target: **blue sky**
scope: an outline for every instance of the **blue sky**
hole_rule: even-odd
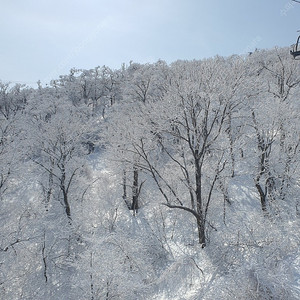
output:
[[[300,25],[300,5],[287,0],[138,0],[0,0],[1,9],[0,26],[1,45],[0,50],[0,80],[5,81],[20,82],[32,85],[39,79],[44,83],[56,78],[62,74],[68,74],[72,67],[88,69],[104,65],[117,69],[124,63],[131,61],[145,63],[162,59],[169,63],[179,59],[198,59],[221,55],[241,54],[259,48],[268,48],[289,46],[295,43]]]

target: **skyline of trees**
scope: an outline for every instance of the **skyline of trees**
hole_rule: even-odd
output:
[[[216,57],[204,60],[177,61],[169,65],[162,61],[151,64],[130,63],[115,71],[106,66],[86,70],[73,69],[44,87],[40,85],[35,89],[20,85],[11,86],[0,82],[0,209],[1,213],[0,258],[0,297],[12,299],[142,299],[152,299],[164,295],[169,299],[191,292],[200,299],[232,299],[232,294],[241,299],[297,299],[299,295],[296,282],[300,272],[297,268],[299,236],[299,161],[300,125],[299,121],[300,65],[289,57],[287,49],[258,50],[248,56]]]

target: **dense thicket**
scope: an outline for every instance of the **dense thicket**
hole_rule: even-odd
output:
[[[217,57],[205,60],[177,61],[169,65],[162,61],[152,64],[130,63],[115,71],[105,66],[89,70],[72,69],[69,73],[43,87],[39,82],[37,88],[0,83],[0,227],[0,299],[261,299],[299,299],[300,268],[299,263],[299,221],[300,189],[299,185],[300,99],[300,64],[292,59],[286,49],[258,50],[248,56]]]

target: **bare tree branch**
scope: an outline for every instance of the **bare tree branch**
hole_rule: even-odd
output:
[[[195,211],[194,210],[189,208],[185,206],[172,205],[167,203],[162,203],[162,205],[164,205],[170,208],[175,208],[187,211],[194,215],[195,216],[197,220],[201,220],[201,218],[200,214],[199,214]]]

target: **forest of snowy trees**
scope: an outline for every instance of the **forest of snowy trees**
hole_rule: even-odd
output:
[[[118,299],[122,300],[145,299],[300,299],[300,168],[300,63],[292,59],[287,48],[271,50],[258,50],[247,56],[215,57],[210,59],[189,61],[177,61],[171,64],[161,61],[151,64],[130,63],[115,71],[106,66],[85,70],[74,69],[45,86],[38,83],[36,88],[0,82],[0,227],[0,299]]]

